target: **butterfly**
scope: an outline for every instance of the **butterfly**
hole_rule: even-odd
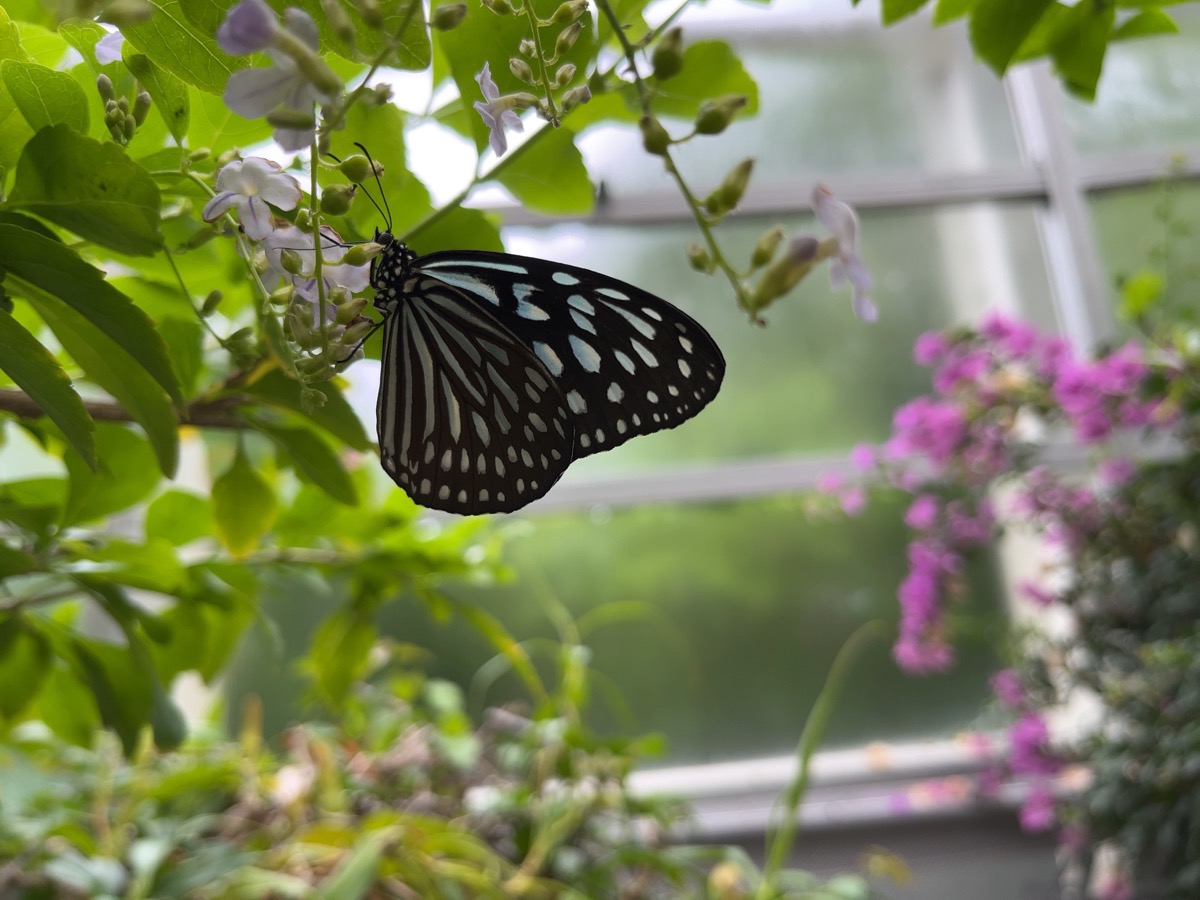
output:
[[[616,447],[633,437],[673,427],[694,416],[718,394],[726,367],[720,349],[703,327],[675,306],[641,289],[590,270],[534,258],[487,251],[443,251],[421,256],[385,230],[374,238],[383,248],[370,269],[376,307],[383,315],[382,373],[377,408],[380,455],[384,470],[417,504],[464,515],[514,511],[545,495],[574,460]]]

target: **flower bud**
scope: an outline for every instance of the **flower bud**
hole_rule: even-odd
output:
[[[362,297],[348,299],[348,301],[338,306],[337,312],[335,318],[335,323],[344,325],[349,323],[358,318],[366,307],[368,302],[366,298]]]
[[[141,126],[144,122],[152,104],[151,96],[147,91],[142,91],[137,94],[133,107],[132,115],[136,125]]]
[[[576,22],[588,8],[588,0],[568,0],[558,7],[550,20],[551,23],[564,25]]]
[[[756,269],[765,266],[774,256],[785,234],[783,228],[778,226],[763,234],[756,244],[751,257],[751,266]]]
[[[643,143],[645,150],[654,155],[664,155],[671,143],[670,135],[658,120],[652,116],[643,116],[639,122],[639,127],[642,133]]]
[[[364,319],[348,326],[342,336],[342,343],[349,347],[353,347],[366,338],[375,327],[375,323],[368,319]]]
[[[512,74],[518,79],[528,84],[532,84],[534,79],[533,71],[528,63],[517,57],[513,57],[509,59],[509,67]]]
[[[342,263],[349,265],[358,266],[365,264],[379,255],[385,247],[377,242],[372,241],[364,244],[357,244],[350,247],[342,259]]]
[[[756,313],[790,290],[809,273],[821,258],[821,244],[816,238],[806,235],[793,238],[787,249],[763,274],[749,298],[750,312]]]
[[[128,114],[130,111],[130,105],[127,97],[122,96],[122,97],[117,98],[116,105],[122,114]]]
[[[559,87],[564,87],[572,81],[577,72],[577,67],[571,63],[567,63],[559,67],[555,75],[555,84]]]
[[[748,158],[737,165],[726,177],[722,184],[704,200],[704,209],[712,215],[722,215],[735,208],[740,201],[748,184],[755,160]]]
[[[575,22],[563,29],[557,38],[555,50],[556,57],[560,57],[570,51],[578,38],[582,31],[582,26],[580,22]]]
[[[285,307],[289,306],[295,294],[294,287],[290,284],[286,284],[269,293],[267,300],[270,305],[280,307]]]
[[[519,52],[524,56],[532,58],[536,53],[536,46],[534,42],[527,38],[521,40],[519,47]]]
[[[450,31],[457,27],[467,15],[467,4],[459,2],[439,6],[432,12],[430,24],[436,29],[442,31]]]
[[[132,116],[125,116],[122,127],[122,134],[125,144],[134,137],[136,130],[136,123]]]
[[[216,310],[223,298],[223,293],[219,290],[213,290],[207,296],[203,302],[201,307],[200,314],[203,318],[210,315]]]
[[[323,357],[310,357],[301,358],[295,362],[295,366],[297,373],[303,376],[313,376],[325,374],[328,369],[328,361]]]
[[[286,272],[293,275],[300,275],[303,269],[303,261],[300,255],[296,251],[289,248],[285,248],[280,251],[280,266]]]
[[[116,96],[114,87],[110,78],[104,74],[100,74],[96,80],[96,85],[99,96],[106,101],[106,109],[108,102],[115,102]]]
[[[682,29],[677,27],[669,30],[658,40],[652,55],[652,61],[655,77],[661,81],[665,81],[677,74],[683,67]]]
[[[312,328],[311,310],[306,301],[299,301],[292,306],[287,315],[285,324],[293,340],[301,347],[313,347],[317,341],[317,337]]]
[[[315,117],[313,113],[281,106],[268,113],[266,119],[273,127],[302,130],[312,130],[315,126]]]
[[[563,112],[568,112],[580,105],[587,102],[591,99],[591,92],[589,87],[585,84],[576,87],[566,92],[563,96],[561,104]]]
[[[689,264],[694,270],[705,273],[711,273],[713,268],[712,259],[707,249],[694,242],[689,242],[684,249],[687,256]]]
[[[334,184],[327,187],[322,191],[320,202],[320,210],[328,215],[338,216],[344,215],[350,210],[357,191],[357,185]]]
[[[240,329],[225,339],[224,345],[226,350],[230,353],[239,364],[253,361],[257,356],[255,339],[253,330],[249,327]]]
[[[352,183],[356,184],[361,183],[371,176],[372,169],[367,157],[361,154],[355,154],[342,160],[336,168]]]
[[[296,211],[294,224],[302,231],[311,231],[312,215],[309,207],[302,207]]]
[[[354,45],[356,36],[354,26],[340,0],[321,0],[321,8],[326,20],[334,33],[339,39],[348,44]]]
[[[513,8],[507,0],[481,0],[484,6],[497,15],[509,15],[513,13]]]
[[[730,94],[703,102],[699,110],[694,128],[698,134],[714,135],[723,132],[740,110],[747,105],[748,100],[746,96]]]

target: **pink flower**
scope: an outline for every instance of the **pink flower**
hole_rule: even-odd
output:
[[[1019,589],[1022,594],[1036,605],[1042,607],[1049,607],[1059,599],[1054,595],[1037,584],[1031,581],[1023,581],[1020,585]]]
[[[856,468],[862,471],[868,471],[874,468],[877,463],[877,451],[875,447],[869,444],[864,443],[860,443],[853,448],[850,454],[850,461]]]
[[[992,363],[991,355],[985,350],[953,348],[947,355],[933,377],[934,388],[941,394],[949,394],[961,385],[977,385],[990,370]]]
[[[1128,879],[1123,873],[1108,875],[1097,885],[1095,893],[1096,900],[1134,900],[1135,895],[1133,888]]]
[[[1034,832],[1047,830],[1053,826],[1056,820],[1054,798],[1047,785],[1041,781],[1031,787],[1020,810],[1019,816],[1020,824],[1025,831]]]
[[[1102,460],[1097,467],[1097,475],[1107,486],[1116,487],[1122,485],[1131,479],[1136,472],[1136,468],[1133,462],[1127,459],[1117,457]]]
[[[1016,359],[1025,359],[1032,353],[1038,342],[1037,331],[1031,326],[997,312],[990,312],[981,322],[978,330],[983,337],[996,344],[1007,354]]]
[[[942,639],[921,640],[909,635],[902,635],[893,647],[893,657],[899,667],[912,674],[926,674],[946,671],[953,665],[955,653]]]
[[[840,497],[840,504],[844,513],[850,516],[856,516],[862,512],[866,506],[867,500],[865,490],[860,486],[856,485],[849,488],[842,493]]]
[[[934,464],[943,465],[951,459],[966,434],[966,423],[961,410],[953,403],[937,401],[927,397],[920,397],[897,409],[893,419],[894,434],[888,447],[898,453],[923,454]]]
[[[1014,709],[1019,708],[1024,704],[1026,696],[1024,688],[1021,683],[1019,675],[1014,669],[1004,669],[993,674],[989,680],[989,684],[997,698],[1003,706]]]
[[[1060,762],[1052,756],[1049,746],[1049,732],[1044,719],[1037,712],[1028,712],[1020,717],[1009,729],[1010,752],[1009,765],[1014,774],[1034,774],[1051,775],[1057,773],[1061,767]]]
[[[948,352],[949,346],[947,339],[939,332],[927,332],[920,335],[915,342],[913,355],[914,359],[919,365],[927,367],[937,364]]]
[[[905,515],[904,521],[907,526],[915,530],[929,530],[936,524],[940,508],[937,500],[934,496],[927,494],[921,494],[913,501]]]

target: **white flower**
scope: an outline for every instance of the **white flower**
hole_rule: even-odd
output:
[[[312,234],[290,225],[274,231],[263,240],[263,248],[271,269],[292,282],[297,295],[316,305],[319,298],[315,276],[315,256]],[[322,277],[327,297],[335,287],[343,287],[351,294],[364,290],[369,285],[369,265],[340,264],[348,249],[335,231],[323,225],[321,230],[325,245],[322,252]],[[286,249],[295,252],[301,259],[300,274],[291,274],[283,268],[280,255]],[[336,311],[330,303],[326,311],[331,318]]]
[[[113,62],[121,61],[123,57],[122,53],[124,41],[123,35],[118,31],[112,31],[107,34],[94,45],[94,52],[97,63],[101,65],[106,65]]]
[[[852,305],[855,315],[862,321],[875,322],[879,314],[869,295],[873,282],[871,275],[859,257],[858,240],[858,219],[852,207],[834,197],[831,191],[823,185],[818,184],[812,191],[812,204],[817,219],[830,233],[838,245],[838,256],[830,261],[830,282],[833,289],[838,289],[848,282],[853,290]]]
[[[272,206],[282,210],[294,210],[303,195],[297,180],[284,172],[276,162],[252,156],[244,160],[235,160],[224,166],[218,174],[216,182],[217,193],[205,206],[202,214],[205,221],[212,222],[231,209],[236,210],[238,219],[245,232],[251,239],[262,240],[274,231]]]
[[[226,52],[232,55],[244,55],[264,50],[269,46],[279,29],[278,15],[262,0],[242,0],[229,10],[216,35],[218,45]]]
[[[501,100],[499,90],[492,80],[490,73],[490,64],[485,62],[483,68],[475,78],[487,103],[476,101],[473,106],[483,119],[489,130],[491,147],[498,157],[507,151],[507,142],[505,132],[506,127],[519,133],[523,133],[523,124],[518,114]]]
[[[297,112],[312,112],[315,103],[332,102],[332,96],[318,89],[292,56],[269,44],[262,48],[275,64],[269,67],[238,70],[229,77],[224,94],[225,103],[232,111],[246,118],[262,118],[280,107]],[[298,8],[289,8],[284,15],[284,25],[291,34],[315,52],[319,49],[319,33],[315,22],[308,14]],[[311,145],[314,128],[280,128],[275,129],[274,138],[284,150],[297,151]],[[242,4],[232,10],[226,20],[227,25],[236,10],[248,4],[258,3],[262,0],[242,0]],[[248,37],[244,44],[231,44],[235,46],[249,46],[253,41]]]

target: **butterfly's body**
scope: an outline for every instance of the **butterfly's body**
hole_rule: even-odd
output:
[[[387,473],[420,504],[462,514],[512,511],[544,495],[575,459],[618,446],[634,436],[674,427],[694,415],[716,396],[724,373],[724,360],[715,343],[698,323],[670,304],[638,288],[588,270],[532,258],[489,252],[442,252],[419,256],[385,232],[376,239],[385,246],[371,271],[377,306],[384,315],[383,370],[377,410],[381,460]]]

